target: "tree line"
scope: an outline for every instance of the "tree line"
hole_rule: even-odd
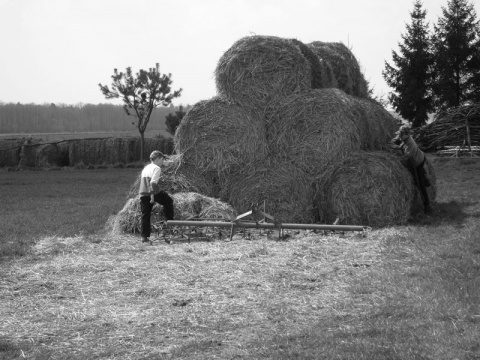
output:
[[[395,110],[415,128],[420,127],[426,123],[429,113],[436,112],[442,112],[453,108],[480,103],[480,27],[474,5],[466,0],[451,0],[447,2],[447,6],[442,8],[442,14],[432,29],[426,21],[426,12],[420,0],[415,0],[413,10],[411,14],[411,23],[406,25],[406,33],[401,35],[402,41],[399,45],[399,53],[392,51],[392,65],[385,61],[385,67],[382,74],[387,84],[394,90],[389,93],[388,100]]]
[[[95,132],[128,131],[136,130],[135,118],[126,114],[122,105],[104,104],[79,104],[75,105],[57,104],[40,104],[0,103],[0,134],[29,133],[49,133],[72,132]],[[171,105],[167,107],[158,107],[151,114],[150,130],[155,130],[172,133],[165,122],[184,108]]]

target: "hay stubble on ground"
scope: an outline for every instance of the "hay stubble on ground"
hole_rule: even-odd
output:
[[[232,242],[179,242],[172,246],[156,241],[154,246],[142,246],[137,236],[104,234],[72,237],[43,236],[27,256],[2,261],[0,275],[0,359],[157,359],[166,358],[189,359],[290,359],[294,358],[371,359],[477,359],[480,355],[479,278],[480,249],[478,241],[479,223],[478,162],[451,162],[437,160],[439,195],[434,217],[422,217],[413,223],[369,232],[365,238],[348,234],[294,233],[284,242],[261,236],[248,241],[237,235]]]

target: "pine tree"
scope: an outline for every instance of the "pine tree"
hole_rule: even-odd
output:
[[[452,0],[447,3],[448,7],[442,7],[443,17],[438,19],[438,24],[434,25],[433,43],[435,58],[435,80],[433,89],[435,97],[435,105],[439,110],[443,110],[480,101],[480,30],[479,23],[476,19],[476,14],[473,4],[469,4],[466,0]]]
[[[433,104],[431,92],[431,86],[433,58],[431,48],[431,38],[429,34],[428,25],[425,21],[426,13],[420,0],[414,1],[414,10],[410,13],[411,19],[411,24],[406,24],[406,34],[402,35],[403,44],[399,43],[400,55],[392,51],[393,62],[395,67],[385,62],[385,68],[382,74],[387,84],[395,90],[389,94],[388,98],[390,103],[401,116],[412,124],[412,127],[419,127],[426,123],[428,117],[428,113],[433,111]]]
[[[172,92],[170,85],[172,84],[171,74],[166,75],[162,75],[159,70],[159,64],[157,63],[155,68],[150,68],[148,72],[142,69],[134,76],[130,67],[127,68],[125,73],[119,72],[115,68],[112,77],[112,89],[99,83],[100,89],[107,99],[117,98],[121,98],[124,104],[124,109],[127,115],[134,115],[137,119],[137,125],[141,138],[141,161],[145,161],[144,152],[144,134],[154,109],[160,106],[166,106],[170,105],[173,99],[180,96],[182,89]]]

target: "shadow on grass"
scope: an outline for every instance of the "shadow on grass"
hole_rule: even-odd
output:
[[[478,204],[478,202],[460,202],[453,200],[446,203],[441,202],[435,204],[433,214],[429,215],[425,215],[421,213],[415,215],[410,222],[411,224],[423,226],[436,226],[440,224],[447,224],[457,226],[462,226],[468,218],[480,218],[480,213],[478,212],[470,213],[465,211],[466,208]]]

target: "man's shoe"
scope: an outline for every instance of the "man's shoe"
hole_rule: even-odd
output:
[[[150,238],[145,237],[142,237],[142,243],[150,243],[152,242],[148,239]]]

